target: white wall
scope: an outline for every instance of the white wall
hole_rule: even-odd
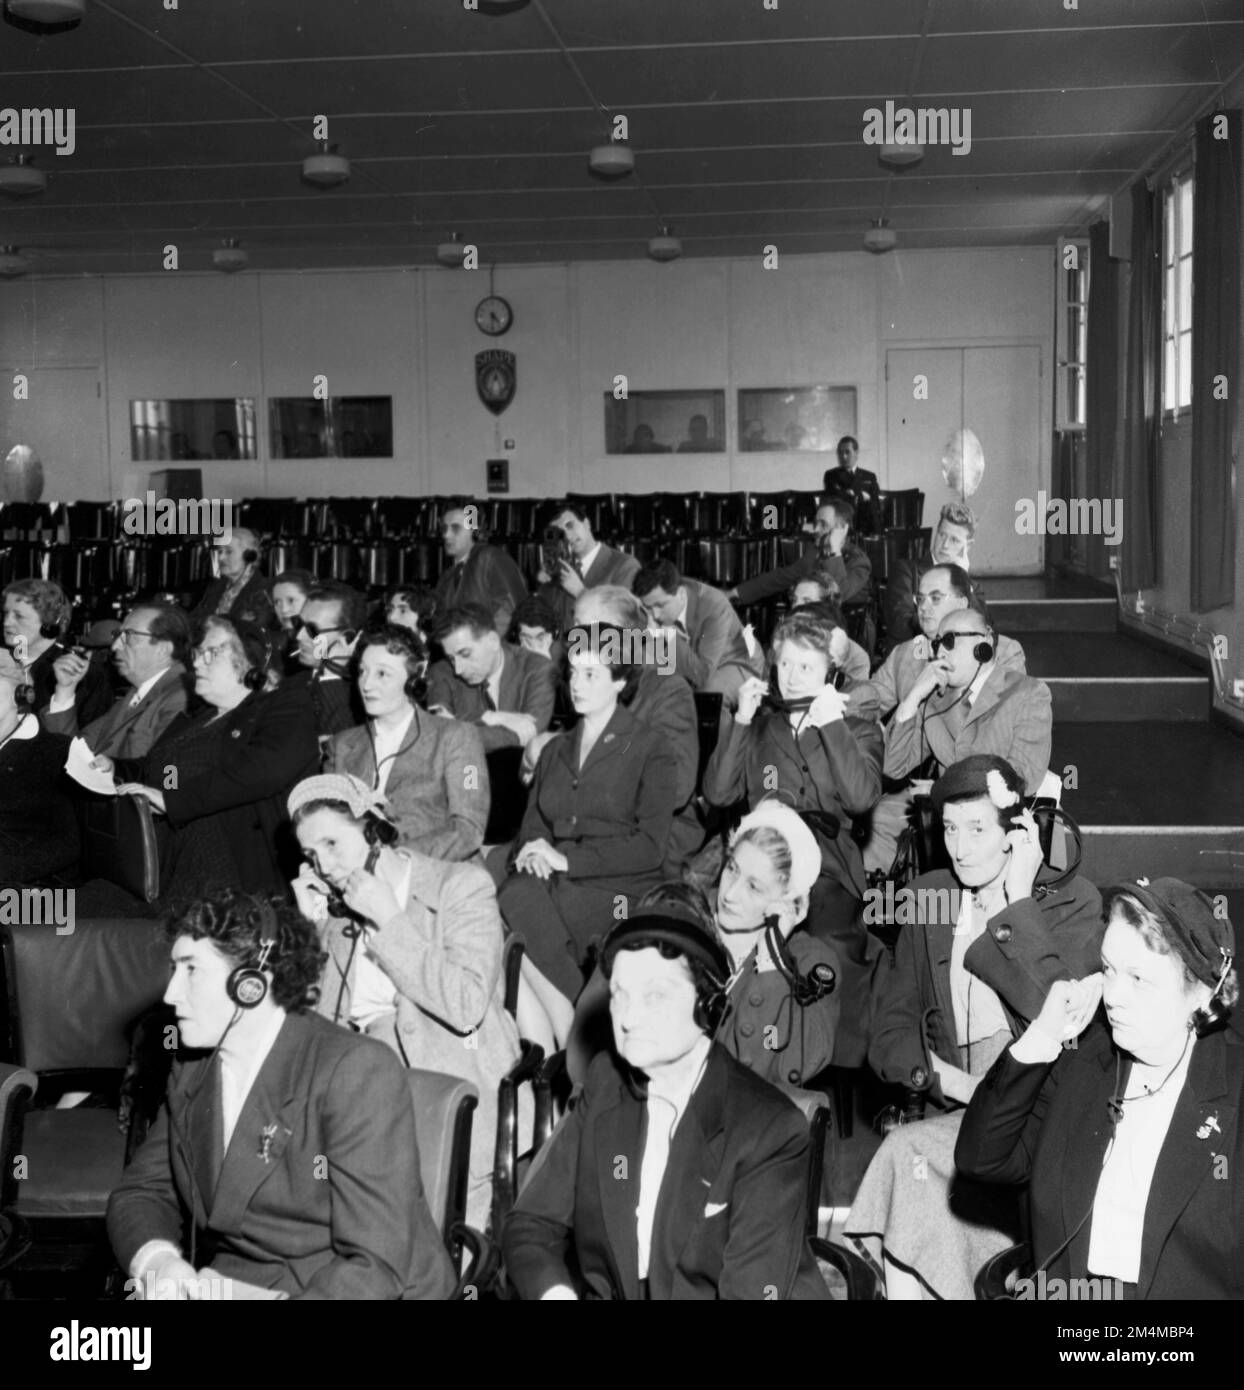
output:
[[[81,477],[78,498],[134,494],[160,464],[134,464],[129,455],[128,401],[133,397],[254,395],[259,401],[261,456],[257,462],[204,463],[205,485],[216,495],[310,495],[484,491],[484,458],[508,455],[515,496],[585,491],[816,488],[832,455],[736,453],[735,391],[740,387],[827,384],[856,386],[862,463],[887,483],[884,362],[890,346],[1032,342],[1039,344],[1048,396],[1054,289],[1053,247],[785,257],[773,271],[759,261],[688,259],[667,265],[636,261],[498,268],[495,288],[515,306],[515,327],[497,343],[476,330],[471,311],[487,290],[487,273],[435,270],[161,275],[0,283],[0,367],[62,363],[99,366],[106,400],[105,476]],[[270,395],[308,395],[317,374],[327,375],[331,394],[392,394],[394,401],[394,460],[269,460],[265,403]],[[602,397],[620,373],[633,388],[724,387],[728,393],[725,454],[606,457]],[[517,399],[497,420],[475,395],[474,354],[496,344],[517,353]],[[38,411],[22,418],[29,438],[12,437],[12,413],[0,414],[0,445],[38,441]],[[1050,430],[1043,427],[1037,483],[1048,486]],[[1018,496],[1031,490],[1034,460],[1025,460],[1026,476],[1011,480]],[[932,459],[927,491],[939,497],[945,489]]]

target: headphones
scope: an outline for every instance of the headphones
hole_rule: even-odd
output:
[[[1202,1038],[1226,1025],[1232,1013],[1232,1008],[1222,1001],[1221,992],[1233,965],[1234,953],[1226,947],[1219,948],[1223,964],[1210,998],[1204,1006],[1195,1010],[1191,1016],[1190,1024],[1197,1037]]]
[[[13,683],[13,698],[15,706],[23,712],[33,711],[37,702],[37,693],[34,686],[29,683]]]
[[[712,1037],[720,1026],[728,1005],[728,984],[731,972],[729,958],[724,948],[700,928],[676,918],[655,913],[625,920],[612,929],[601,947],[600,960],[607,977],[611,971],[614,958],[620,949],[639,949],[645,946],[668,947],[702,966],[707,979],[699,978],[696,982],[696,1001],[693,1019],[694,1025]]]
[[[412,704],[421,705],[427,693],[426,671],[428,658],[416,643],[415,635],[405,628],[389,625],[384,631],[384,648],[401,654],[406,664],[407,676],[403,689],[405,694]]]
[[[807,975],[801,975],[775,915],[766,918],[764,942],[770,957],[790,988],[791,995],[798,1007],[805,1008],[832,994],[836,987],[836,973],[832,967],[822,961],[815,964]]]
[[[256,632],[261,638],[263,645],[263,655],[260,665],[251,667],[243,674],[242,683],[248,690],[258,690],[263,689],[267,682],[269,668],[272,658],[272,639],[266,630],[256,628]]]
[[[232,971],[226,982],[226,993],[239,1010],[247,1010],[257,1007],[268,997],[270,985],[264,973],[271,955],[277,944],[278,925],[276,915],[270,903],[260,898],[258,907],[260,918],[260,945],[256,962],[252,965],[240,965]]]
[[[258,551],[253,548],[248,548],[242,552],[242,558],[245,563],[252,564],[258,562],[260,556]]]
[[[993,635],[990,631],[985,640],[977,641],[972,649],[973,660],[983,666],[993,660],[995,653],[995,647],[991,639]],[[960,634],[950,631],[943,635],[938,635],[928,641],[935,658],[943,647],[948,651],[953,650],[958,636],[967,636],[976,634]]]

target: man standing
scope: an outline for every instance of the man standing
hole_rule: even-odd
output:
[[[491,614],[496,631],[503,635],[508,631],[513,611],[528,595],[526,583],[514,560],[502,549],[489,545],[480,525],[478,504],[456,504],[450,505],[443,514],[441,528],[445,554],[451,565],[439,578],[436,587],[437,607],[441,612],[470,603],[480,604]]]
[[[491,613],[477,605],[468,604],[452,608],[437,625],[436,636],[446,656],[428,671],[428,709],[477,726],[486,754],[500,748],[524,746],[547,729],[554,709],[558,673],[548,658],[503,642],[493,626]]]
[[[632,584],[632,592],[640,599],[655,625],[674,633],[677,670],[695,690],[720,692],[731,706],[737,701],[738,688],[747,677],[764,675],[764,657],[762,651],[750,652],[739,620],[725,594],[711,586],[681,577],[675,565],[666,558],[640,570]]]
[[[508,1275],[524,1299],[733,1300],[822,1300],[828,1297],[805,1236],[809,1127],[795,1105],[711,1040],[726,1000],[731,964],[721,945],[701,928],[674,916],[638,916],[612,929],[601,950],[601,971],[609,982],[614,1051],[597,1055],[577,1104],[538,1156],[502,1235]]]
[[[975,518],[970,508],[958,501],[943,505],[931,540],[929,554],[915,560],[901,559],[888,576],[884,592],[883,611],[886,634],[890,647],[918,636],[921,630],[915,602],[916,587],[921,574],[933,565],[957,564],[965,572],[970,571],[970,551],[976,530]]]
[[[192,623],[213,615],[226,616],[235,622],[244,621],[276,632],[280,627],[264,575],[260,567],[260,537],[249,528],[239,527],[213,541],[213,549],[218,559],[218,577],[209,583],[191,615]]]
[[[781,595],[815,571],[825,570],[839,583],[842,605],[867,597],[871,581],[871,564],[866,554],[848,539],[854,519],[854,507],[844,498],[829,498],[818,507],[815,519],[816,546],[793,563],[745,581],[727,593],[727,597],[738,606],[749,606]]]
[[[558,505],[551,523],[564,537],[571,558],[559,561],[557,573],[551,575],[542,570],[537,578],[544,587],[542,594],[553,606],[563,632],[575,621],[575,601],[584,589],[605,585],[611,585],[629,589],[640,567],[638,559],[596,540],[587,511],[580,504],[568,501]]]
[[[366,602],[361,592],[336,581],[325,581],[308,591],[302,610],[292,622],[297,635],[296,657],[305,670],[290,679],[289,685],[306,685],[315,713],[321,746],[333,735],[362,724],[366,716],[352,671],[353,655],[366,623]]]
[[[878,480],[873,472],[858,467],[859,449],[858,441],[853,436],[843,436],[837,443],[838,466],[825,472],[823,482],[824,491],[831,496],[842,496],[851,501],[855,510],[857,529],[861,535],[874,535],[880,533],[882,526],[881,504]]]
[[[171,604],[153,603],[132,609],[113,639],[112,650],[117,672],[130,688],[104,715],[79,729],[74,692],[89,668],[89,659],[69,652],[55,661],[56,687],[43,719],[48,732],[71,736],[81,734],[94,755],[116,761],[142,759],[176,716],[186,710],[191,682],[187,669],[191,640],[190,624],[183,610]]]
[[[453,1287],[452,1271],[423,1194],[410,1084],[398,1058],[384,1044],[340,1028],[307,1011],[314,1000],[323,958],[315,926],[284,902],[225,887],[194,903],[168,923],[172,973],[164,1000],[176,1013],[180,1053],[170,1078],[165,1106],[108,1204],[107,1224],[114,1251],[144,1296],[195,1300],[211,1278],[239,1281],[269,1298],[398,1300],[446,1298]]]

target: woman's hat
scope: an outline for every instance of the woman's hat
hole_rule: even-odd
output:
[[[740,823],[731,839],[732,845],[745,831],[762,826],[773,829],[785,840],[791,854],[791,867],[787,892],[790,897],[801,898],[808,894],[820,875],[822,867],[822,853],[816,837],[797,811],[784,803],[774,800],[767,800],[759,803]]]
[[[939,812],[947,801],[977,797],[987,797],[1000,809],[1018,805],[1025,791],[1025,782],[1008,761],[999,756],[991,754],[975,754],[962,759],[949,766],[931,788],[931,797],[934,808]]]
[[[1135,882],[1115,885],[1102,896],[1107,917],[1115,899],[1123,893],[1133,897],[1167,927],[1166,937],[1194,976],[1203,983],[1215,988],[1223,974],[1224,962],[1235,957],[1234,929],[1228,916],[1217,914],[1214,902],[1207,894],[1176,878],[1164,877],[1151,881],[1143,878]]]
[[[327,801],[344,803],[356,819],[361,819],[369,813],[390,821],[387,811],[387,802],[382,792],[369,786],[358,778],[350,774],[321,774],[304,779],[295,786],[288,797],[287,810],[292,819],[303,806],[312,802]]]

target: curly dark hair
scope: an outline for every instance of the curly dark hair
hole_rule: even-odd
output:
[[[165,936],[170,946],[183,936],[196,940],[207,940],[239,967],[258,963],[265,932],[276,940],[266,965],[273,975],[271,997],[277,1005],[292,1013],[302,1012],[316,1003],[320,994],[319,981],[327,957],[320,947],[317,931],[288,900],[276,895],[252,893],[233,887],[212,887],[186,905],[174,909],[166,921]]]
[[[426,674],[429,657],[427,645],[419,631],[391,624],[379,630],[364,635],[354,654],[353,665],[356,677],[364,650],[378,646],[387,652],[404,659],[411,686],[407,693],[412,703],[422,709],[426,708],[427,685]]]

